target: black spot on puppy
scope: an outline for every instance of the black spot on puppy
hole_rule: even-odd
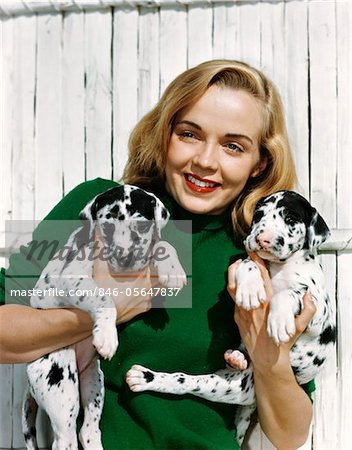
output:
[[[51,386],[57,385],[58,387],[63,378],[63,368],[58,365],[57,363],[53,363],[53,364],[46,378],[48,381],[48,385]]]
[[[148,371],[144,371],[143,374],[145,379],[148,383],[153,381],[154,379],[154,374],[152,372]]]
[[[336,340],[336,330],[334,327],[328,326],[322,333],[319,339],[319,343],[325,345],[329,344],[330,343],[334,343]]]

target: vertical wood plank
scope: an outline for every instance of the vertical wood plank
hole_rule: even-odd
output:
[[[61,69],[61,43],[62,19],[61,15],[38,15],[37,67],[36,114],[35,139],[36,163],[35,185],[36,193],[35,218],[39,219],[43,218],[62,196],[62,144],[61,140],[62,132],[62,126]]]
[[[352,146],[351,112],[352,108],[352,42],[351,38],[352,20],[352,4],[348,2],[336,2],[337,24],[337,40],[338,44],[337,61],[338,100],[337,109],[337,146],[338,156],[337,179],[337,224],[339,228],[352,228],[351,192],[352,156],[351,150]],[[337,290],[338,308],[338,360],[339,364],[337,394],[339,407],[338,428],[337,432],[339,449],[352,448],[351,423],[352,388],[350,380],[352,372],[352,357],[351,334],[352,312],[351,278],[352,254],[348,253],[343,253],[338,256],[338,286]]]
[[[174,8],[166,7],[162,7],[160,10],[160,93],[162,93],[167,85],[178,75],[187,68],[187,12],[185,7],[177,4]]]
[[[16,69],[13,74],[14,92],[13,100],[14,112],[13,132],[12,181],[13,218],[18,219],[25,219],[29,220],[34,218],[34,208],[35,158],[34,135],[35,124],[34,119],[35,95],[36,60],[36,19],[31,17],[21,16],[14,21],[14,38],[15,36],[13,59]]]
[[[285,18],[284,22],[285,26],[286,42],[285,76],[286,82],[286,116],[288,132],[296,166],[298,181],[298,189],[304,196],[309,197],[310,191],[310,178],[309,131],[309,123],[308,108],[309,102],[308,93],[308,54],[307,3],[298,0],[285,3]]]
[[[114,135],[113,144],[114,180],[120,180],[128,157],[128,141],[130,133],[137,121],[138,111],[138,10],[134,8],[114,9],[113,61],[113,108],[114,112],[113,131]]]
[[[213,5],[213,58],[240,59],[238,52],[238,5],[232,4]]]
[[[17,364],[13,366],[13,429],[14,431],[13,436],[13,440],[12,444],[14,448],[21,448],[25,447],[24,443],[24,439],[22,435],[21,414],[22,403],[24,391],[26,385],[25,370],[25,366],[21,364],[17,365]],[[39,430],[41,427],[39,424]]]
[[[140,8],[139,21],[139,30],[138,41],[139,45],[138,66],[139,79],[138,82],[138,117],[140,118],[146,114],[159,99],[160,84],[159,75],[159,13],[158,8]]]
[[[12,444],[12,421],[13,417],[12,400],[13,376],[13,365],[0,365],[0,377],[1,381],[0,400],[0,448],[10,448]]]
[[[0,42],[2,50],[0,53],[0,71],[1,75],[0,92],[0,102],[2,106],[0,109],[0,120],[2,125],[1,136],[2,143],[1,148],[0,178],[1,182],[0,197],[0,217],[1,235],[0,246],[5,247],[5,220],[10,220],[12,217],[12,145],[13,129],[12,131],[14,109],[12,100],[14,95],[13,77],[14,69],[13,65],[14,41],[14,19],[1,20]],[[1,381],[0,400],[0,448],[10,448],[12,444],[12,421],[13,417],[12,402],[13,374],[12,365],[0,365],[0,377]],[[4,258],[0,258],[0,265],[5,267],[7,262]]]
[[[212,7],[209,5],[190,5],[188,8],[188,66],[192,67],[200,63],[212,59],[212,31],[213,27],[212,22]]]
[[[85,170],[84,158],[85,144],[84,139],[85,135],[84,110],[85,97],[84,92],[84,15],[81,13],[71,13],[64,16],[62,35],[63,47],[63,57],[62,95],[62,141],[63,163],[63,196],[69,191],[84,180]]]
[[[278,89],[285,104],[286,100],[285,96],[286,90],[286,74],[284,69],[286,65],[286,56],[285,15],[284,2],[268,3],[264,2],[256,5],[260,12],[261,53],[260,56],[260,66],[264,73],[274,82]]]
[[[309,2],[309,44],[310,66],[310,96],[311,130],[311,199],[330,227],[334,227],[336,223],[336,161],[337,157],[336,144],[336,47],[335,6],[333,2],[316,3]],[[338,448],[337,438],[338,426],[338,419],[337,415],[338,407],[336,395],[332,396],[331,392],[336,392],[336,361],[335,354],[332,354],[322,372],[316,379],[317,387],[314,404],[315,422],[313,439],[316,448]],[[335,287],[336,281],[336,255],[323,255],[322,259],[324,270],[327,275],[327,284],[329,295],[333,301],[336,297]]]
[[[238,53],[238,58],[243,61],[258,68],[260,64],[261,46],[261,31],[260,16],[258,8],[258,3],[253,3],[245,2],[238,5],[237,16],[238,41],[236,44],[236,53]]]
[[[0,178],[1,182],[0,197],[0,225],[1,229],[0,238],[0,246],[5,247],[5,221],[12,219],[12,157],[13,117],[14,111],[12,99],[14,95],[13,76],[13,55],[14,37],[13,33],[14,19],[7,19],[0,22],[1,30],[0,36],[2,52],[0,52],[0,68],[1,72],[0,95],[0,101],[3,106],[0,110],[0,118],[2,125],[1,139],[2,141],[1,149]],[[0,264],[5,267],[6,263],[5,258],[0,258]]]
[[[331,2],[310,2],[309,7],[309,35],[310,69],[311,117],[311,184],[311,194],[313,202],[318,206],[321,213],[331,227],[336,225],[336,211],[334,206],[336,202],[336,128],[337,121],[336,110],[336,48],[335,5]]]
[[[88,180],[97,177],[111,178],[112,172],[112,156],[111,152],[112,144],[111,125],[112,127],[112,104],[111,61],[112,21],[112,15],[110,10],[106,11],[102,11],[90,12],[85,14],[85,78],[86,82],[85,105],[86,147],[86,176]]]

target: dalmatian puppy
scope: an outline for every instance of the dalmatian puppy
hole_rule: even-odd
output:
[[[68,252],[66,258],[52,258],[43,271],[35,288],[44,292],[54,287],[60,288],[67,295],[58,297],[47,295],[40,297],[36,296],[31,298],[31,307],[44,309],[66,307],[77,307],[89,313],[94,321],[93,337],[72,346],[63,348],[38,359],[27,366],[28,388],[23,405],[22,424],[27,449],[36,449],[35,420],[38,405],[45,409],[50,419],[54,435],[53,450],[78,449],[76,433],[76,421],[80,406],[80,401],[84,412],[84,418],[79,437],[84,449],[98,450],[102,448],[99,426],[104,397],[104,384],[99,362],[98,354],[110,360],[116,351],[118,344],[116,325],[116,311],[113,297],[102,294],[92,278],[94,258],[87,257],[96,253],[95,232],[99,230],[104,247],[99,255],[107,260],[111,273],[124,273],[141,271],[149,265],[157,273],[159,283],[165,287],[182,288],[186,282],[186,275],[178,259],[176,251],[169,243],[161,240],[161,229],[168,223],[169,213],[159,199],[152,194],[131,185],[121,185],[96,196],[81,212],[80,218],[84,220],[84,225],[72,233],[65,247]],[[160,250],[164,251],[162,258],[154,257]]]
[[[256,207],[250,232],[244,244],[248,250],[256,253],[268,263],[274,293],[270,300],[267,332],[278,345],[288,341],[295,332],[295,317],[301,312],[303,295],[309,289],[316,305],[316,312],[304,333],[298,339],[290,351],[290,361],[298,383],[303,384],[315,378],[327,357],[335,340],[335,322],[331,304],[325,286],[323,273],[315,253],[316,248],[327,239],[330,233],[324,220],[305,198],[293,191],[280,191],[261,200]],[[133,392],[152,391],[182,395],[192,394],[212,401],[240,405],[236,410],[235,422],[238,442],[242,443],[249,424],[251,415],[256,407],[253,370],[243,351],[236,350],[228,354],[236,367],[228,367],[213,374],[199,375],[189,375],[182,373],[160,373],[135,364],[127,373],[126,381]],[[258,266],[249,258],[240,263],[236,271],[236,304],[248,310],[257,308],[267,298]]]

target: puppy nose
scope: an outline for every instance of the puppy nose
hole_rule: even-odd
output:
[[[256,241],[260,246],[262,248],[268,248],[272,240],[272,238],[271,234],[267,232],[263,232],[256,237]]]

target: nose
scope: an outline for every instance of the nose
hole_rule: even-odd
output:
[[[196,166],[204,170],[212,171],[216,171],[218,167],[218,147],[215,142],[205,142],[194,157],[192,162]]]
[[[263,232],[257,236],[256,237],[256,241],[260,246],[261,248],[266,249],[269,247],[272,241],[272,234],[268,232]]]

